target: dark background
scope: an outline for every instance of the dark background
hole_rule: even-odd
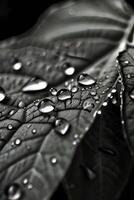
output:
[[[0,0],[0,40],[6,39],[6,38],[23,33],[35,24],[35,23],[38,18],[44,11],[46,9],[52,4],[57,2],[61,2],[64,0],[48,0],[50,1],[42,0]],[[134,199],[134,172],[132,172],[131,178],[129,182],[129,183],[125,189],[121,198],[121,200],[130,200]],[[127,0],[128,3],[134,7],[134,1],[130,0]]]

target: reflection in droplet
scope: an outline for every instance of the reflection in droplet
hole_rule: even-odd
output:
[[[100,109],[97,113],[98,115],[102,115],[100,114],[102,113]]]
[[[39,91],[46,89],[46,88],[48,84],[46,81],[40,80],[35,80],[29,83],[25,86],[23,87],[22,91],[25,92],[33,92],[36,91],[34,92]]]
[[[66,89],[62,89],[58,91],[57,96],[60,101],[64,101],[71,98],[72,94],[70,93],[72,92]]]
[[[1,102],[5,99],[6,95],[4,89],[0,87],[0,102]]]
[[[88,74],[82,73],[84,74],[79,75],[78,79],[77,80],[80,85],[85,86],[91,86],[95,84],[96,83],[95,79]]]
[[[28,184],[28,179],[26,178],[23,179],[23,184],[26,185]]]
[[[20,200],[22,196],[22,191],[20,187],[17,183],[13,183],[15,184],[12,184],[6,188],[5,193],[7,197],[8,200]]]
[[[60,118],[56,120],[55,123],[55,130],[58,134],[62,135],[66,135],[68,133],[70,126],[69,122],[65,119],[61,118]]]
[[[38,108],[40,112],[45,114],[49,114],[53,111],[54,111],[55,108],[53,102],[52,101],[48,99],[45,99],[43,100],[39,103]]]

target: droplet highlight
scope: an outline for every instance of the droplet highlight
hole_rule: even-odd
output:
[[[55,106],[54,108],[54,104],[51,100],[47,99],[45,99],[41,101],[38,106],[39,111],[44,114],[50,114],[53,110],[54,112]]]
[[[57,96],[60,101],[64,101],[71,98],[72,96],[72,95],[71,91],[70,91],[66,89],[62,89],[58,91]]]
[[[88,74],[82,73],[84,74],[79,75],[78,79],[77,80],[80,85],[85,86],[91,86],[95,84],[96,83],[95,79]]]
[[[4,89],[0,87],[0,102],[2,102],[6,97],[6,95]]]

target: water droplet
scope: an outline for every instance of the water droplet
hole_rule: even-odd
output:
[[[129,64],[129,61],[125,60],[127,61],[124,61],[124,64]]]
[[[62,135],[66,135],[68,133],[70,126],[69,122],[65,119],[61,118],[60,118],[56,120],[55,123],[55,130],[58,134]]]
[[[0,87],[0,102],[2,102],[5,98],[6,97],[4,89]]]
[[[12,124],[8,124],[7,128],[10,130],[14,129],[13,128],[13,125]]]
[[[92,104],[90,100],[85,100],[83,104],[83,108],[86,109],[88,109],[90,111],[94,108],[94,104],[93,103]]]
[[[97,114],[102,115],[100,114],[102,113],[100,109],[97,113]]]
[[[98,93],[94,90],[93,90],[89,93],[93,96],[94,96]]]
[[[35,130],[34,128],[32,131],[32,134],[36,134],[37,132],[36,128]]]
[[[55,157],[51,157],[50,161],[53,165],[57,163],[57,158]]]
[[[18,137],[16,140],[15,138],[14,144],[18,146],[21,144],[21,141]]]
[[[11,110],[9,114],[11,117],[15,112],[15,110]]]
[[[66,75],[70,76],[74,74],[75,70],[75,68],[73,67],[70,67],[66,68],[64,72],[65,72]]]
[[[25,103],[22,101],[20,101],[18,105],[19,108],[24,108],[25,107]]]
[[[46,89],[46,88],[48,84],[46,81],[39,80],[35,80],[29,83],[25,86],[23,87],[22,91],[25,92],[29,92],[40,91]]]
[[[12,70],[19,71],[22,67],[22,63],[18,61],[19,62],[14,63],[12,67],[14,69]]]
[[[131,100],[134,100],[134,90],[132,90],[129,96],[130,96]]]
[[[56,96],[57,94],[57,89],[55,88],[51,88],[50,91],[52,95]]]
[[[111,91],[112,93],[116,93],[117,91],[114,87]]]
[[[106,103],[105,101],[103,104],[104,107],[108,105],[107,101]]]
[[[116,104],[117,102],[117,101],[114,97],[112,100],[112,104]]]
[[[66,89],[62,89],[58,91],[57,95],[59,100],[64,101],[71,98],[71,92],[68,90]]]
[[[22,191],[20,187],[17,183],[13,183],[15,184],[12,184],[6,188],[5,193],[7,197],[8,200],[19,200],[22,196]]]
[[[80,136],[77,134],[75,134],[74,137],[76,139]]]
[[[33,185],[29,183],[27,187],[30,191],[33,187]]]
[[[53,111],[54,111],[55,108],[53,102],[52,101],[48,99],[45,99],[43,100],[39,103],[38,108],[40,112],[45,114],[49,114]]]
[[[77,80],[80,85],[85,86],[90,86],[95,84],[96,82],[94,78],[87,74],[84,74],[84,73],[80,75],[79,76]]]
[[[129,80],[131,78],[131,74],[128,74],[127,77]]]
[[[28,179],[26,178],[23,179],[23,184],[26,185],[28,184]]]
[[[77,86],[73,86],[71,89],[72,93],[76,93],[78,90]]]

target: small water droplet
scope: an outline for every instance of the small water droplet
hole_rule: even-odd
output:
[[[25,103],[22,101],[20,101],[18,105],[19,108],[24,108],[25,107]]]
[[[51,88],[50,91],[51,94],[55,96],[57,95],[57,89],[55,88]]]
[[[107,101],[106,103],[105,101],[103,104],[104,107],[108,105]]]
[[[129,64],[129,61],[125,60],[124,63],[125,64]]]
[[[53,165],[57,163],[57,158],[55,157],[51,157],[50,161]]]
[[[71,98],[72,94],[70,93],[72,92],[66,89],[62,89],[60,90],[59,90],[57,94],[58,98],[60,101],[64,101]]]
[[[19,62],[14,63],[12,67],[14,69],[12,70],[19,71],[22,67],[23,66],[21,62],[17,61]]]
[[[69,122],[65,119],[61,118],[60,118],[56,120],[55,123],[55,130],[58,134],[62,135],[66,135],[68,133],[70,126]]]
[[[102,115],[100,114],[102,113],[100,109],[97,113],[97,114]]]
[[[23,87],[22,91],[25,92],[29,92],[40,91],[46,89],[46,88],[48,84],[46,81],[40,80],[35,80],[29,83],[25,86]]]
[[[16,140],[15,138],[14,144],[18,146],[21,144],[21,141],[18,137]]]
[[[36,128],[35,130],[34,128],[32,131],[32,134],[36,134],[37,132]]]
[[[9,114],[11,117],[15,112],[15,110],[11,110]]]
[[[10,130],[14,129],[13,128],[13,125],[12,124],[8,124],[7,128]]]
[[[112,104],[116,104],[117,102],[117,101],[114,97],[112,100]]]
[[[93,96],[94,96],[98,93],[94,90],[93,90],[89,93]]]
[[[52,101],[48,99],[45,99],[43,100],[39,103],[38,108],[40,112],[45,114],[49,114],[53,111],[54,111],[55,108],[53,102]]]
[[[132,90],[129,96],[131,99],[132,100],[134,100],[134,90]]]
[[[131,78],[131,74],[128,74],[127,77],[129,80]]]
[[[27,187],[30,191],[33,187],[33,185],[29,183]]]
[[[117,91],[114,87],[111,91],[112,93],[116,93]]]
[[[88,100],[85,100],[83,104],[83,109],[88,109],[90,111],[94,108],[94,104],[90,102],[92,101]]]
[[[6,188],[5,193],[7,197],[8,200],[19,200],[22,196],[22,191],[20,187],[17,183],[13,183],[15,184],[12,184]]]
[[[76,139],[80,136],[77,134],[75,134],[74,137]]]
[[[4,89],[0,87],[0,102],[2,102],[5,98],[6,97]]]
[[[73,86],[71,89],[72,93],[76,93],[78,91],[78,87],[77,86]]]
[[[75,68],[73,67],[69,67],[65,69],[64,73],[68,76],[70,76],[74,74],[75,70]]]
[[[23,184],[26,185],[28,184],[28,179],[26,178],[23,179]]]
[[[85,86],[90,86],[95,84],[96,83],[95,79],[88,74],[82,73],[84,74],[79,75],[78,79],[77,80],[80,85]]]

